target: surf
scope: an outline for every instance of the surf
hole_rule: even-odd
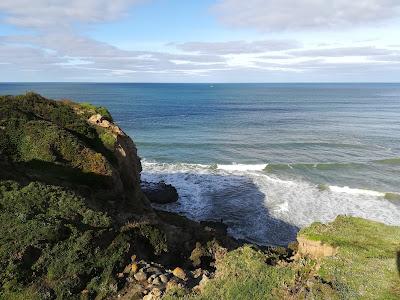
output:
[[[291,241],[298,230],[316,221],[323,222],[330,222],[338,215],[348,215],[360,217],[382,222],[391,225],[400,225],[400,209],[394,193],[343,186],[328,185],[323,189],[319,186],[311,182],[299,179],[289,180],[264,171],[269,164],[202,164],[180,163],[164,163],[152,162],[144,160],[142,176],[143,180],[156,182],[162,180],[176,187],[180,196],[178,203],[156,206],[160,209],[177,212],[196,220],[221,220],[228,225],[228,232],[235,237],[266,245],[284,245]]]

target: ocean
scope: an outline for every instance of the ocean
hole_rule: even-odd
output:
[[[285,245],[294,239],[299,229],[315,221],[329,222],[339,215],[351,215],[400,226],[400,128],[400,84],[360,83],[204,84],[52,83],[0,83],[0,94],[19,94],[32,90],[50,98],[67,98],[108,107],[116,122],[136,142],[143,166],[142,179],[148,181],[164,181],[175,185],[180,196],[178,203],[157,206],[157,208],[177,212],[196,220],[222,220],[228,227],[228,232],[233,236],[263,245]]]

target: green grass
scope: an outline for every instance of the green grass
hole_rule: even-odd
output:
[[[102,129],[98,129],[99,135],[100,138],[105,147],[111,150],[113,150],[116,142],[116,137],[110,132],[106,130]]]
[[[217,270],[215,278],[210,280],[199,294],[194,293],[188,294],[182,289],[176,288],[167,293],[164,299],[194,299],[198,300],[219,299],[337,299],[400,299],[400,227],[394,227],[358,218],[340,216],[334,222],[327,224],[316,223],[300,231],[300,235],[309,239],[325,243],[338,247],[338,254],[334,257],[328,257],[317,260],[305,257],[280,265],[271,266],[266,263],[271,257],[271,253],[267,254],[256,250],[249,246],[245,246],[230,252],[216,263]]]
[[[99,114],[111,121],[112,121],[112,117],[110,113],[105,107],[98,106],[85,102],[77,104],[81,107],[81,108],[88,111],[89,113],[94,114]]]
[[[276,267],[270,266],[265,263],[267,257],[262,253],[257,251],[248,246],[244,247],[229,253],[217,267],[219,274],[216,279],[210,282],[210,284],[206,285],[203,294],[194,298],[199,299],[265,299],[268,297],[275,298],[279,298],[280,290],[293,281],[294,277],[294,273],[291,269],[282,267]]]
[[[82,290],[87,289],[90,295],[102,299],[116,292],[120,285],[116,277],[130,261],[130,257],[137,245],[149,249],[147,255],[155,255],[167,250],[165,234],[155,226],[145,225],[122,230],[109,213],[90,208],[86,199],[68,190],[55,186],[34,182],[24,186],[12,181],[0,181],[0,251],[0,299],[44,299],[48,293],[60,299],[78,299]]]
[[[315,223],[309,227],[301,231],[300,235],[312,240],[320,241],[340,248],[337,257],[325,258],[321,263],[321,267],[319,274],[324,280],[331,283],[342,298],[361,299],[400,299],[400,268],[399,264],[400,250],[400,227],[387,226],[383,224],[358,218],[340,216],[333,222],[325,225],[320,223]]]

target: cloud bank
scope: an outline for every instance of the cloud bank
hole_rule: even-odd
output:
[[[387,20],[399,16],[400,12],[400,1],[396,0],[291,0],[221,0],[214,8],[221,22],[229,26],[236,27],[254,28],[262,31],[285,30],[290,29],[333,28],[372,23]]]
[[[37,0],[33,2],[25,0],[1,0],[0,5],[0,23],[10,24],[22,30],[23,34],[0,36],[0,81],[112,81],[195,82],[220,82],[317,81],[381,81],[386,78],[400,76],[400,45],[377,46],[370,42],[355,42],[350,45],[334,43],[308,45],[294,39],[282,38],[267,38],[255,40],[241,40],[210,42],[196,40],[163,45],[163,51],[134,51],[120,48],[108,43],[98,41],[85,35],[76,29],[84,25],[107,22],[124,18],[131,7],[152,2],[143,0],[69,0]],[[319,25],[328,26],[359,23],[388,19],[396,15],[399,5],[397,1],[379,0],[342,1],[300,0],[295,1],[285,0],[249,0],[245,1],[223,0],[218,3],[216,9],[222,21],[229,25],[240,27],[253,27],[263,30],[313,27]]]

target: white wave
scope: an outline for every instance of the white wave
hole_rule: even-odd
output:
[[[224,165],[218,164],[217,167],[219,169],[227,171],[242,171],[240,172],[247,171],[260,171],[264,170],[267,166],[267,164],[238,164]]]
[[[347,186],[343,187],[335,186],[329,186],[329,189],[333,192],[341,193],[345,193],[355,195],[366,195],[378,197],[384,197],[385,195],[385,193],[380,192],[376,191],[363,189],[351,188]]]
[[[267,174],[260,172],[266,166],[249,167],[249,165],[220,165],[223,166],[178,163],[174,164],[151,162],[143,161],[142,180],[157,181],[163,180],[173,185],[177,188],[180,198],[178,202],[158,207],[177,212],[197,220],[213,219],[218,220],[222,219],[229,227],[229,233],[238,238],[244,238],[262,244],[285,244],[294,238],[298,229],[308,225],[315,221],[326,222],[332,221],[339,215],[348,215],[360,217],[382,222],[391,225],[400,225],[400,206],[384,199],[384,193],[375,191],[333,186],[321,192],[316,185],[309,182],[298,180],[283,180],[275,175]]]

